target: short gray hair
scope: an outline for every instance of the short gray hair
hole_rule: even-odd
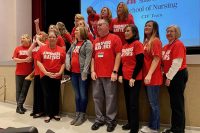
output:
[[[181,31],[179,26],[175,25],[171,25],[169,26],[168,26],[166,30],[168,30],[170,28],[174,28],[175,30],[176,38],[180,38],[181,36]]]

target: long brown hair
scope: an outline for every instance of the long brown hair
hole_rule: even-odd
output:
[[[153,28],[152,26],[153,29],[151,35],[151,36],[148,41],[147,46],[147,51],[150,52],[152,48],[153,43],[152,45],[153,40],[157,37],[157,38],[161,38],[159,36],[159,27],[157,22],[152,20],[150,20],[146,22],[145,25],[145,27],[147,23],[152,22],[153,24]],[[144,32],[144,38],[143,43],[145,44],[147,40],[147,36]]]

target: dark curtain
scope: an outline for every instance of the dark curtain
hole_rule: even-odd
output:
[[[39,18],[40,24],[39,22],[40,26],[41,31],[43,28],[44,14],[44,10],[43,12],[44,6],[44,0],[32,0],[32,35],[34,36],[36,34],[34,20],[38,18]]]

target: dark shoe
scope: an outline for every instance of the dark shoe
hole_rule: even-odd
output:
[[[46,117],[44,121],[45,123],[49,123],[52,118],[50,117]]]
[[[86,121],[86,118],[85,113],[83,113],[81,112],[78,119],[75,123],[74,125],[76,126],[80,126],[82,124]]]
[[[53,117],[56,121],[60,121],[61,117],[60,119],[60,116],[55,116]]]
[[[94,130],[100,129],[98,128],[104,125],[103,123],[96,122],[92,125],[91,129]]]
[[[21,108],[25,113],[27,110],[27,109],[23,107]]]
[[[29,116],[34,116],[36,114],[33,112],[29,114],[31,115]]]
[[[43,113],[37,113],[39,114],[35,114],[34,113],[33,118],[38,118],[43,116]]]
[[[17,106],[16,112],[20,114],[24,114],[25,113],[22,108],[18,107]]]
[[[130,130],[130,125],[128,123],[122,126],[122,130]]]
[[[117,125],[113,123],[109,123],[108,125],[107,123],[107,132],[111,132],[114,131],[114,130],[116,126]]]
[[[79,118],[80,112],[76,112],[75,117],[70,123],[72,125],[74,125]]]

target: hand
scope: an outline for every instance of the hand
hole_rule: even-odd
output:
[[[54,73],[52,74],[53,78],[56,78],[62,75],[59,73]]]
[[[71,68],[71,66],[70,65],[66,65],[66,68],[69,72]]]
[[[84,82],[87,78],[87,75],[83,75],[85,74],[81,75],[81,78]]]
[[[32,57],[28,56],[25,60],[25,62],[30,63],[28,62],[32,62]]]
[[[37,24],[39,23],[39,18],[38,18],[34,20],[34,23]]]
[[[151,80],[151,76],[153,75],[147,75],[144,80],[145,85],[146,84],[150,84]]]
[[[166,86],[170,86],[171,79],[170,81],[170,79],[166,79],[165,84]]]
[[[134,85],[135,80],[131,78],[129,81],[129,86],[131,87],[135,86]]]
[[[123,83],[123,77],[121,76],[118,77],[118,82],[121,83]]]
[[[117,79],[117,74],[112,72],[111,77],[111,81],[116,81]]]
[[[46,72],[45,75],[51,78],[55,78],[54,73],[48,72]]]
[[[94,80],[98,79],[97,78],[97,76],[95,72],[92,72],[91,74],[91,78]]]

